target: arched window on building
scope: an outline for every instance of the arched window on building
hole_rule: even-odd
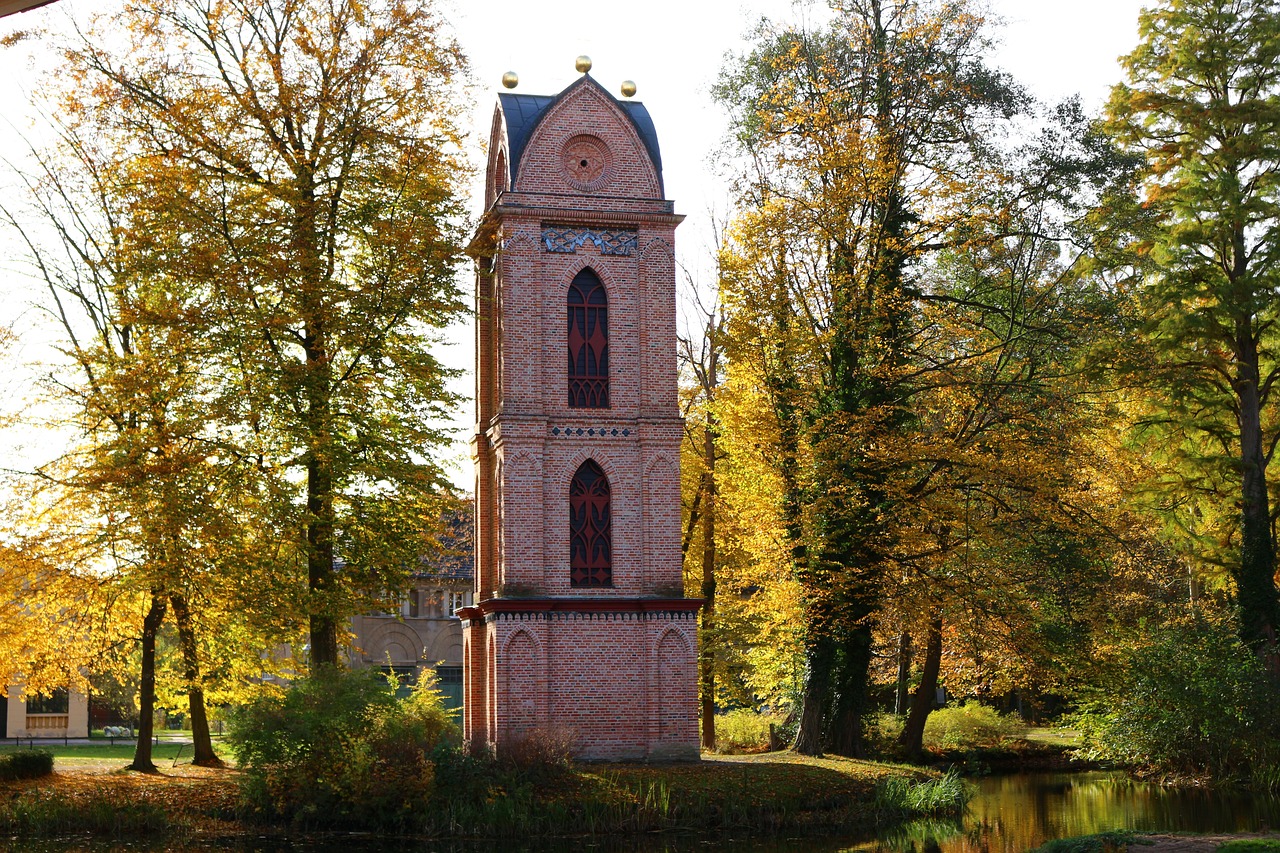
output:
[[[568,325],[568,406],[576,408],[609,408],[607,296],[604,286],[593,271],[585,268],[575,276],[568,289],[567,303]]]
[[[570,562],[572,587],[608,587],[612,585],[611,568],[611,492],[607,477],[595,461],[587,460],[577,470],[570,484]]]

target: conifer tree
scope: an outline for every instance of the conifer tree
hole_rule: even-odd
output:
[[[1140,15],[1140,45],[1123,60],[1129,80],[1114,89],[1108,107],[1108,127],[1122,144],[1147,158],[1139,192],[1153,223],[1135,246],[1145,276],[1138,299],[1147,321],[1144,334],[1157,358],[1148,375],[1157,414],[1147,420],[1148,432],[1181,459],[1179,493],[1211,494],[1223,509],[1235,504],[1239,510],[1227,563],[1238,608],[1240,635],[1280,674],[1280,608],[1275,581],[1277,562],[1269,468],[1280,434],[1273,398],[1280,369],[1280,298],[1280,37],[1280,9],[1267,0],[1167,0]]]

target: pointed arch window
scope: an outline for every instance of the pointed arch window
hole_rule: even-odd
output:
[[[609,408],[607,295],[604,287],[597,275],[589,269],[582,269],[569,285],[567,300],[568,328],[568,406],[576,408]]]
[[[611,570],[611,492],[607,477],[595,461],[587,460],[576,471],[570,485],[570,562],[572,587],[608,587],[612,585]]]

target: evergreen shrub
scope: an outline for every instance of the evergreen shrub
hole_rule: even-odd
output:
[[[228,741],[244,771],[244,791],[250,807],[306,825],[396,827],[412,823],[415,812],[426,808],[434,788],[435,769],[431,756],[439,749],[457,749],[461,737],[432,681],[424,678],[406,699],[395,698],[396,685],[374,670],[343,672],[328,667],[296,682],[280,696],[266,696],[231,713]]]
[[[20,750],[0,756],[0,780],[32,779],[51,774],[53,770],[54,758],[53,754],[46,750]]]

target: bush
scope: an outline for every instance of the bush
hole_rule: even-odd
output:
[[[898,741],[905,724],[905,719],[889,712],[881,711],[871,714],[866,721],[866,740],[873,754],[882,758],[900,758],[901,748]]]
[[[1084,736],[1083,755],[1171,775],[1209,776],[1220,780],[1251,779],[1263,785],[1280,780],[1274,769],[1280,757],[1280,698],[1260,662],[1236,636],[1230,620],[1201,617],[1159,627],[1143,644],[1128,651],[1121,662],[1120,677],[1108,700],[1091,703],[1073,720]]]
[[[739,709],[716,716],[716,752],[729,754],[765,752],[770,749],[770,726],[783,727],[786,719],[781,715],[763,714],[747,709]]]
[[[1014,714],[1003,715],[973,699],[963,705],[936,710],[929,715],[924,729],[923,742],[926,747],[944,750],[968,749],[993,746],[1025,735],[1028,727]]]
[[[32,779],[51,774],[53,770],[54,757],[51,752],[44,750],[22,750],[0,756],[0,780]]]
[[[576,737],[571,730],[564,728],[535,728],[506,743],[500,751],[502,768],[513,772],[524,780],[547,780],[563,774],[572,768]]]
[[[405,700],[395,698],[395,687],[374,671],[341,672],[327,668],[297,682],[281,696],[264,697],[232,713],[228,740],[244,772],[244,792],[251,807],[305,824],[387,828],[402,826],[427,805],[433,791],[434,765],[430,757],[439,747],[456,747],[460,742],[459,734],[431,681],[424,679]]]

